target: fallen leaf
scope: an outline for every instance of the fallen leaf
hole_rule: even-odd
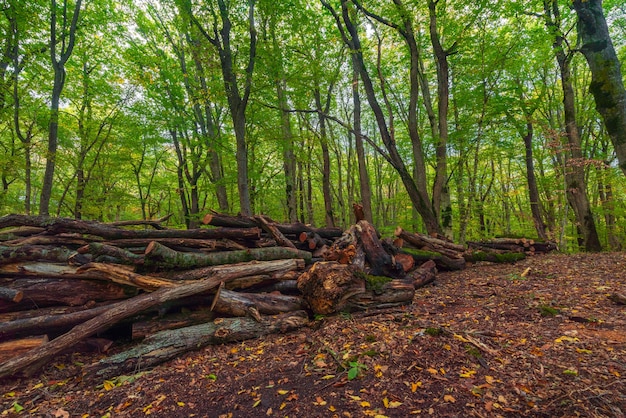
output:
[[[453,403],[457,401],[456,400],[452,395],[447,394],[445,395],[444,396],[444,401],[447,402]]]

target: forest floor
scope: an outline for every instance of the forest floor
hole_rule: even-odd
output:
[[[499,417],[535,416],[540,417],[624,417],[626,413],[626,307],[607,298],[613,292],[626,292],[626,253],[595,254],[534,256],[515,264],[475,264],[462,271],[439,273],[435,284],[418,290],[412,305],[401,308],[316,318],[310,327],[286,335],[273,335],[233,345],[211,346],[183,356],[144,373],[103,381],[82,373],[82,365],[94,362],[99,355],[62,355],[34,378],[0,381],[0,416],[95,417],[134,417],[148,415],[156,417],[411,417]]]

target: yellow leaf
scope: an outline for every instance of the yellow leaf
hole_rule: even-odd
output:
[[[358,396],[354,395],[349,395],[349,396],[352,400],[359,401],[362,399]]]
[[[453,334],[453,338],[458,340],[462,342],[469,343],[470,341],[466,339],[466,338],[461,335],[457,334]]]
[[[266,411],[266,415],[269,416],[273,414],[273,411],[271,407]]]
[[[335,377],[335,375],[326,375],[321,378],[323,380],[327,380],[331,379]]]
[[[495,382],[495,378],[492,376],[489,375],[485,376],[485,381],[489,384],[493,384]]]
[[[461,373],[460,372],[460,377],[465,378],[469,378],[473,376],[477,372],[474,370],[469,370],[469,371]]]
[[[503,404],[507,404],[507,400],[506,399],[503,395],[499,395],[498,398],[498,402],[502,403]]]
[[[402,405],[402,403],[397,401],[390,401],[389,404],[388,408],[394,409],[392,408],[397,408]]]
[[[288,405],[284,402],[282,403],[281,404],[279,408],[281,410],[282,410]]]
[[[44,386],[43,383],[39,382],[41,383],[39,383],[34,386],[33,385],[33,389],[38,389],[43,387]]]
[[[332,406],[328,406],[330,407],[328,408],[330,412],[335,412],[336,410],[336,408],[335,407],[331,405]]]
[[[327,404],[327,402],[322,398],[318,396],[316,398],[316,402],[313,403],[320,406],[323,406]]]
[[[435,375],[439,374],[438,373],[438,371],[436,369],[432,368],[428,368],[427,371],[432,374]]]
[[[261,399],[258,399],[253,405],[253,407],[257,407],[261,402]]]
[[[281,395],[284,395],[290,392],[287,390],[281,389],[276,392]]]
[[[362,401],[361,404],[361,406],[365,408],[365,407],[369,407],[372,405],[367,401]]]
[[[376,414],[375,413],[374,418],[389,418],[388,416],[380,414]]]
[[[445,395],[444,396],[444,401],[447,402],[453,403],[457,401],[456,400],[452,395],[447,394]]]
[[[445,375],[446,373],[446,372],[444,368],[440,368],[439,370],[442,375]]]
[[[448,344],[444,344],[443,348],[446,350],[450,351],[451,350],[451,346]]]
[[[562,336],[556,339],[555,338],[555,343],[562,343],[563,341],[572,342],[578,342],[579,340],[579,339],[575,337],[566,336]]]
[[[181,401],[177,402],[177,405],[180,407],[184,407],[185,405],[185,403],[183,402],[179,402]]]
[[[422,386],[422,381],[418,382],[411,383],[411,390],[412,392],[416,392],[417,389]]]
[[[585,354],[592,354],[592,351],[587,349],[576,348],[576,350],[578,353]]]
[[[386,397],[384,398],[383,399],[383,403],[386,409],[387,408],[389,407],[389,401],[387,397]]]
[[[104,389],[107,391],[109,391],[115,387],[115,383],[109,380],[105,380],[103,384]]]

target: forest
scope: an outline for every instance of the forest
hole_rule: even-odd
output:
[[[442,234],[457,242],[501,236],[522,236],[555,241],[563,252],[619,250],[626,241],[624,194],[626,190],[626,96],[620,64],[626,62],[626,6],[620,1],[422,0],[369,1],[365,0],[246,0],[2,0],[0,22],[0,214],[46,215],[98,221],[148,220],[171,215],[169,225],[195,229],[210,210],[226,214],[263,214],[280,221],[344,228],[354,223],[353,202],[363,206],[364,218],[386,233],[399,226],[411,231]]]

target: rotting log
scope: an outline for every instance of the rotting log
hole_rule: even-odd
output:
[[[380,309],[409,304],[413,301],[415,290],[413,283],[399,279],[393,279],[386,277],[371,277],[366,277],[366,291],[352,295],[347,300],[344,308],[351,311],[356,310],[361,310],[373,308]]]
[[[394,233],[395,236],[419,248],[422,247],[427,247],[435,249],[446,249],[458,254],[463,252],[466,248],[462,245],[456,244],[452,242],[422,234],[417,234],[408,232],[399,227],[397,227]]]
[[[241,250],[248,248],[248,247],[228,239],[204,239],[182,238],[159,238],[155,239],[141,238],[136,239],[122,239],[106,241],[102,242],[102,244],[108,244],[120,248],[135,247],[144,248],[148,246],[151,241],[156,241],[173,249],[185,247],[186,248],[197,248],[201,250],[212,251]]]
[[[156,229],[166,229],[160,224],[167,222],[174,214],[169,214],[160,218],[152,220],[133,220],[119,221],[109,222],[108,224],[116,227],[131,226],[150,226]]]
[[[144,370],[171,359],[186,352],[198,349],[209,344],[222,344],[256,338],[273,333],[284,333],[306,326],[309,320],[305,311],[297,311],[276,316],[272,318],[265,318],[261,323],[249,318],[220,318],[211,323],[207,323],[173,330],[163,331],[146,338],[141,344],[127,351],[106,358],[87,367],[85,372],[101,379],[134,371]]]
[[[152,317],[149,317],[143,320],[134,321],[132,325],[132,340],[138,340],[161,331],[187,327],[198,324],[207,323],[214,320],[216,316],[215,313],[205,308],[192,311],[186,311]]]
[[[432,250],[420,250],[408,247],[404,247],[399,251],[403,254],[407,254],[413,257],[417,263],[422,263],[432,259],[435,262],[438,268],[442,270],[463,270],[466,266],[466,260],[462,257],[451,257]]]
[[[237,251],[229,251],[210,253],[192,253],[178,252],[158,243],[154,241],[146,248],[143,267],[148,268],[171,269],[188,269],[209,266],[240,263],[254,260],[261,261],[294,258],[303,259],[307,262],[310,262],[312,257],[309,252],[283,247],[256,248]]]
[[[333,261],[316,263],[306,272],[301,275],[298,279],[298,288],[314,313],[324,315],[338,312],[345,308],[348,299],[357,294],[365,292],[365,280],[357,275],[358,270],[354,265],[348,264],[343,264]]]
[[[237,275],[223,275],[218,277],[212,277],[199,281],[168,288],[162,288],[151,293],[146,293],[124,301],[120,303],[103,313],[75,327],[70,331],[55,339],[20,356],[0,364],[0,378],[19,373],[30,374],[34,373],[52,357],[81,340],[89,336],[107,329],[124,319],[155,306],[170,300],[182,298],[207,291],[222,283],[237,277]]]

